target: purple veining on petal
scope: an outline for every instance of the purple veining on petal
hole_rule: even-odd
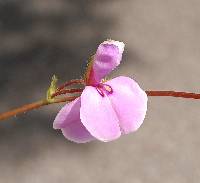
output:
[[[105,89],[108,94],[112,94],[113,92],[113,88],[108,84],[104,83],[102,84],[104,89]]]
[[[103,97],[106,95],[104,94],[112,94],[113,92],[113,90],[111,86],[107,84],[103,83],[99,83],[98,85],[94,86],[100,95]]]
[[[103,97],[105,96],[103,88],[97,86],[95,87],[98,93]]]

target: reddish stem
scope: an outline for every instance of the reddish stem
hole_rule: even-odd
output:
[[[47,100],[43,100],[29,104],[23,106],[12,110],[4,113],[0,114],[0,120],[2,120],[15,116],[19,114],[21,114],[25,112],[27,112],[31,110],[39,108],[43,106],[55,103],[69,102],[74,100],[78,97],[77,96],[75,97],[68,97],[57,99],[53,102],[48,102]]]
[[[55,103],[59,103],[68,101],[72,101],[76,99],[76,98],[80,96],[76,96],[72,97],[68,97],[57,99],[56,98],[53,102],[49,102],[45,100],[36,102],[31,104],[25,105],[16,109],[0,114],[0,120],[3,120],[19,114],[35,109],[39,108],[43,106]],[[146,94],[149,96],[165,96],[178,97],[185,98],[200,99],[200,93],[189,93],[185,92],[167,91],[146,91]]]
[[[75,93],[79,93],[83,91],[83,89],[65,89],[63,90],[59,90],[59,91],[54,93],[51,97],[52,98],[53,98],[60,95],[68,93],[72,93],[70,94]]]
[[[68,82],[65,83],[59,87],[58,88],[57,90],[59,91],[63,89],[68,86],[72,85],[73,84],[84,84],[84,80],[80,79],[75,79],[73,80],[72,80]]]
[[[146,94],[149,96],[167,96],[176,97],[187,98],[196,99],[200,99],[200,94],[198,93],[189,93],[185,92],[169,91],[146,91]]]

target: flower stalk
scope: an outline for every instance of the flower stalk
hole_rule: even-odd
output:
[[[54,101],[43,100],[39,101],[29,104],[25,105],[15,109],[11,110],[7,112],[3,113],[0,114],[0,122],[1,120],[5,120],[7,119],[26,112],[45,106],[52,104],[68,102],[75,100],[78,96],[74,96],[70,97],[65,97],[57,99],[54,99]],[[150,90],[146,91],[147,96],[165,97],[175,97],[191,99],[200,99],[200,93],[190,93],[186,92],[170,91],[153,91]]]
[[[174,97],[186,98],[190,99],[188,98],[193,99],[200,99],[200,94],[196,93],[183,92],[173,91],[146,91],[147,96],[158,96],[156,97],[160,96],[164,96],[169,97],[169,96]]]
[[[67,102],[69,102],[74,100],[78,97],[63,97],[63,98],[52,100],[54,101],[43,100],[39,101],[29,104],[25,105],[15,109],[11,110],[7,112],[3,113],[0,114],[0,121],[3,120],[7,119],[11,117],[13,117],[17,115],[25,113],[32,110],[37,109],[43,106],[45,106],[51,104]]]

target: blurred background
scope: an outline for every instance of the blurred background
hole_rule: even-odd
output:
[[[88,56],[94,53],[99,43],[108,38],[123,41],[126,45],[122,64],[111,76],[125,75],[136,79],[144,90],[153,89],[200,92],[200,1],[196,0],[85,0],[0,0],[0,112],[37,100],[44,97],[52,75],[56,74],[60,79],[60,83],[73,78],[79,78],[83,72],[84,66]],[[2,122],[0,126],[0,183],[41,183],[45,182],[52,183],[58,182],[107,183],[140,183],[144,182],[153,183],[178,183],[199,182],[200,178],[200,102],[192,100],[157,97],[149,98],[147,116],[141,128],[136,132],[109,143],[95,142],[79,145],[67,141],[59,131],[53,130],[52,125],[54,118],[63,104],[53,105],[18,116]]]

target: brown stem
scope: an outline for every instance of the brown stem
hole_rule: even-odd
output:
[[[64,98],[56,99],[52,102],[48,102],[47,100],[43,100],[29,104],[23,106],[12,110],[4,113],[0,114],[0,120],[4,120],[17,115],[23,113],[27,112],[31,110],[39,108],[43,106],[55,103],[59,103],[68,101],[72,101],[76,99],[78,97],[66,97]]]
[[[56,99],[52,102],[48,102],[47,100],[42,100],[31,104],[25,105],[16,109],[0,114],[0,120],[3,120],[14,116],[31,110],[39,108],[43,106],[56,103],[60,103],[70,101],[76,100],[75,99],[80,96],[74,96],[72,97],[67,97]],[[167,91],[146,91],[146,94],[149,96],[165,96],[178,97],[185,98],[200,99],[200,94],[198,93],[189,93],[185,92]]]
[[[79,93],[83,91],[83,89],[63,89],[65,90],[60,90],[54,93],[51,97],[52,98],[56,97],[56,96],[68,93]]]
[[[68,86],[72,85],[73,84],[84,84],[84,80],[80,79],[75,79],[73,80],[72,80],[68,82],[65,83],[59,87],[58,88],[57,90],[59,91],[63,89]]]
[[[176,97],[187,98],[196,99],[200,99],[200,94],[198,93],[189,93],[185,92],[169,91],[146,91],[146,94],[149,96],[167,96]]]

